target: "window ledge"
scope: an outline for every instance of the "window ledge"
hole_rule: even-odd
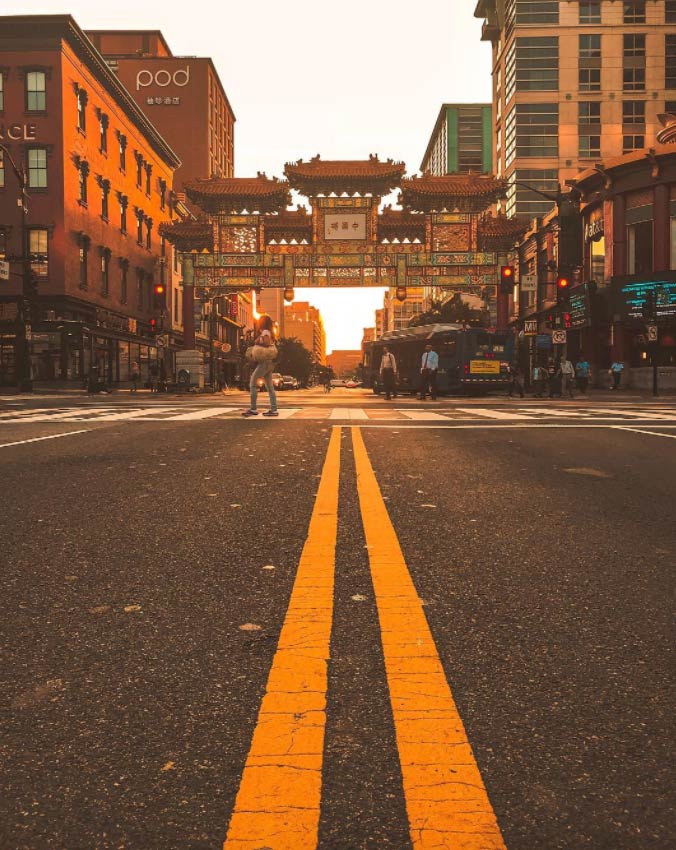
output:
[[[101,215],[101,220],[107,224],[109,223],[109,218],[103,215]]]
[[[81,135],[84,137],[86,137],[86,130],[85,130],[80,127],[76,125],[76,131]]]
[[[84,208],[88,208],[88,204],[87,201],[84,201],[80,199],[79,198],[77,204]]]

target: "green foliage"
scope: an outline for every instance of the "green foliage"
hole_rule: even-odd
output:
[[[307,383],[314,367],[313,354],[296,338],[281,338],[276,342],[279,354],[275,364],[275,370],[282,374],[295,376],[303,385]]]

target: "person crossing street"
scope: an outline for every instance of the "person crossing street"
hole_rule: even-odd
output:
[[[431,344],[426,344],[424,352],[422,356],[421,369],[421,386],[419,399],[424,401],[428,393],[433,401],[437,398],[437,375],[439,363],[438,353],[434,351]]]
[[[396,360],[394,356],[387,347],[384,347],[380,368],[380,373],[386,400],[390,400],[393,396],[396,397],[396,387],[397,365]]]

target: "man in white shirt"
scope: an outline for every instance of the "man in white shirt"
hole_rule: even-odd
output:
[[[561,359],[559,366],[559,369],[562,381],[562,396],[567,392],[570,398],[574,398],[573,388],[575,379],[575,370],[573,364],[564,355]]]
[[[382,382],[385,392],[386,400],[390,400],[393,396],[396,397],[396,384],[397,367],[396,360],[394,356],[387,347],[384,347],[381,361],[380,374]]]
[[[439,363],[439,359],[438,355],[433,349],[431,344],[426,344],[424,352],[422,356],[421,367],[421,380],[420,399],[424,401],[429,391],[432,401],[436,400],[437,394],[437,375]]]

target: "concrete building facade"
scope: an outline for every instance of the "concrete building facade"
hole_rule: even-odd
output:
[[[439,113],[420,167],[422,173],[437,176],[453,173],[491,173],[493,165],[492,122],[492,104],[443,104]]]
[[[507,215],[539,216],[550,210],[553,203],[527,187],[550,193],[595,163],[653,146],[660,126],[657,116],[676,107],[676,7],[666,0],[536,0],[479,0],[475,15],[485,19],[482,38],[493,46],[493,128],[495,173],[509,181],[509,193],[504,207]]]

